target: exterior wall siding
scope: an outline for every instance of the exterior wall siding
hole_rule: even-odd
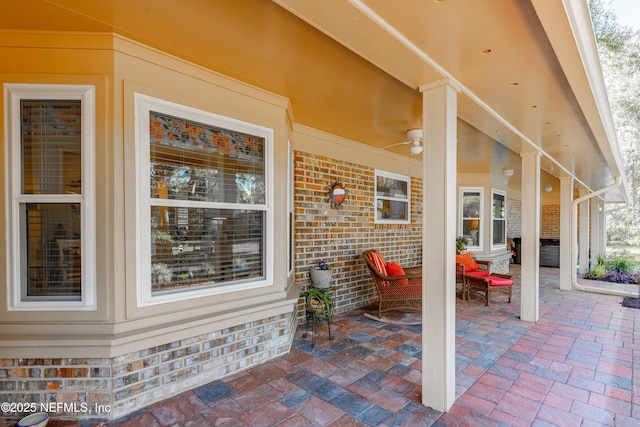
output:
[[[541,222],[540,237],[559,238],[560,234],[560,205],[541,205]],[[522,201],[514,199],[508,199],[507,208],[507,236],[510,238],[517,237],[521,237],[522,233]]]
[[[515,199],[507,199],[507,234],[508,238],[521,237],[522,233],[522,201]]]
[[[34,403],[40,411],[40,404],[51,405],[53,415],[57,418],[90,418],[115,419],[156,402],[266,361],[289,351],[297,324],[295,313],[279,315],[221,330],[168,343],[112,358],[78,359],[69,358],[53,359],[0,359],[0,398],[3,402]],[[7,417],[18,417],[22,414],[3,413]]]
[[[334,266],[332,284],[336,312],[343,312],[368,305],[377,298],[369,273],[361,257],[362,251],[370,249],[379,249],[387,260],[397,262],[404,266],[420,265],[422,251],[422,180],[411,177],[411,224],[376,224],[374,203],[375,169],[363,165],[298,151],[295,155],[295,223],[296,283],[304,290],[310,285],[309,268],[322,260]],[[346,190],[346,198],[340,209],[332,208],[327,195],[330,185],[336,181],[342,182]],[[299,316],[303,315],[304,306],[301,298],[299,305]]]
[[[541,237],[558,238],[560,237],[560,205],[544,205],[540,208],[542,209],[541,216],[541,228],[540,235]]]

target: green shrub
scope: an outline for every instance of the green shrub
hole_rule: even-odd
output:
[[[602,264],[608,272],[625,273],[633,273],[637,269],[637,265],[632,256],[630,256],[625,250],[616,252],[605,258],[601,261],[600,257],[598,257],[598,265]]]
[[[590,269],[587,273],[586,276],[589,278],[596,279],[600,279],[604,277],[607,273],[607,271],[606,267],[602,264],[598,264]]]

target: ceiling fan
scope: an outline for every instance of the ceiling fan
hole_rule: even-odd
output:
[[[411,129],[407,131],[408,141],[401,142],[389,145],[390,146],[383,147],[383,149],[387,149],[395,146],[402,145],[412,144],[410,148],[411,155],[416,155],[422,153],[424,147],[421,145],[423,137],[423,129]]]

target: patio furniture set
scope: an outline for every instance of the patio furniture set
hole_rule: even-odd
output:
[[[422,266],[403,268],[396,263],[387,262],[379,251],[371,250],[362,252],[362,257],[368,267],[378,294],[378,315],[390,310],[411,310],[420,311],[422,307]],[[501,293],[508,296],[508,302],[511,302],[513,282],[511,275],[490,272],[491,261],[476,261],[470,253],[456,255],[456,283],[461,286],[462,300],[470,300],[472,292],[481,294],[486,300],[486,305],[490,304],[492,297],[495,293]]]
[[[395,262],[388,262],[379,250],[368,250],[363,252],[361,256],[367,266],[373,280],[378,296],[378,320],[382,320],[383,313],[396,310],[415,311],[420,312],[422,308],[422,266],[417,266],[404,268]],[[494,273],[490,273],[491,261],[475,260],[471,253],[464,253],[456,256],[456,282],[463,300],[470,300],[473,292],[482,295],[485,299],[488,307],[494,294],[499,293],[505,294],[508,298],[508,303],[511,303],[513,281],[510,275]],[[303,337],[307,337],[310,325],[312,329],[312,338],[311,349],[315,346],[316,329],[321,321],[328,322],[329,340],[333,339],[331,332],[331,320],[333,305],[333,301],[325,302],[321,311],[311,304],[313,292],[325,292],[330,300],[330,286],[326,285],[322,289],[314,286],[304,293],[306,303],[305,316],[307,321]]]

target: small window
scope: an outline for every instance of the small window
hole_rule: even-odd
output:
[[[483,188],[461,188],[460,192],[461,196],[460,204],[461,214],[461,223],[460,227],[462,234],[467,240],[467,249],[478,249],[482,247],[482,212],[483,206],[482,202],[483,196]]]
[[[86,310],[95,308],[95,277],[93,241],[94,227],[93,196],[94,96],[94,86],[50,85],[16,85],[5,85],[9,123],[7,125],[9,138],[10,204],[9,226],[11,243],[9,277],[11,288],[11,310],[62,310],[75,309]]]
[[[272,141],[272,130],[141,95],[137,95],[140,160],[139,167],[141,228],[140,232],[142,271],[141,305],[214,293],[218,290],[266,284],[271,274],[268,258],[272,256],[268,246],[272,220],[268,207],[268,173]]]
[[[375,223],[389,223],[393,224],[410,223],[410,178],[408,177],[378,170],[375,170]]]
[[[506,247],[506,195],[504,192],[496,190],[492,190],[492,247]]]

